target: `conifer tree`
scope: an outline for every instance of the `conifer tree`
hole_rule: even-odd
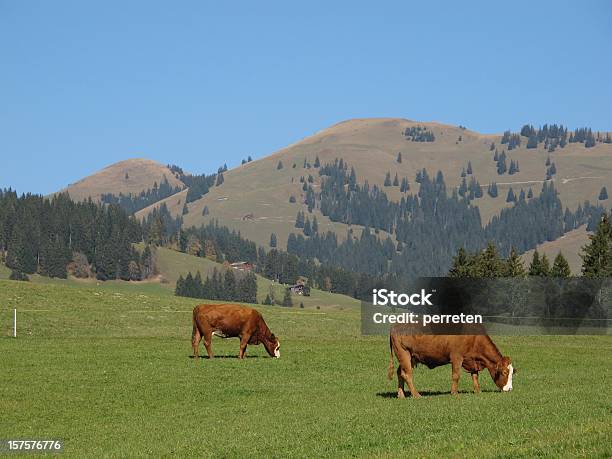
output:
[[[526,273],[524,265],[522,260],[515,247],[512,247],[510,253],[509,257],[504,261],[503,275],[507,277],[524,277]]]
[[[512,189],[512,187],[510,187],[506,198],[506,202],[508,203],[512,202],[516,202],[516,197]]]
[[[532,149],[537,148],[538,144],[538,138],[536,134],[534,134],[529,136],[526,148],[528,149]]]
[[[285,291],[282,303],[282,306],[287,307],[292,307],[293,305],[292,299],[291,296],[291,292],[289,288],[286,288]]]
[[[531,264],[530,264],[528,272],[529,276],[534,276],[547,277],[549,274],[550,268],[547,256],[544,254],[541,258],[536,248],[534,252]]]
[[[226,299],[231,300],[235,300],[237,296],[237,286],[234,271],[232,268],[226,270],[224,278],[223,289],[223,293]]]
[[[397,163],[402,163],[402,157],[401,152],[398,152],[397,159],[396,158]]]
[[[192,297],[196,296],[194,294],[194,286],[193,277],[190,271],[188,273],[184,280],[183,287],[184,285],[183,292],[183,296]]]
[[[305,219],[304,214],[302,211],[298,211],[296,218],[295,225],[293,225],[297,228],[304,228],[305,223]]]
[[[475,269],[476,277],[489,278],[499,277],[503,276],[504,272],[503,268],[504,268],[503,264],[496,247],[492,242],[489,242],[484,251],[479,254],[475,262]]]
[[[602,201],[608,199],[608,195],[607,188],[604,186],[603,186],[600,191],[599,195],[598,200]]]
[[[239,294],[237,300],[241,302],[250,303],[257,303],[257,280],[255,274],[250,271],[239,283]]]
[[[471,257],[467,254],[466,250],[462,247],[460,247],[457,252],[453,259],[452,265],[448,276],[457,278],[474,277],[473,269]]]
[[[608,216],[605,212],[602,216],[595,233],[589,236],[589,243],[582,249],[583,253],[581,256],[583,260],[582,269],[582,273],[585,277],[594,278],[606,277],[612,275],[612,227]]]
[[[567,278],[571,276],[571,272],[570,267],[567,261],[560,251],[555,258],[553,264],[550,274],[551,277],[562,278]]]
[[[498,196],[498,189],[496,183],[497,182],[492,182],[489,186],[487,191],[490,197],[495,198]]]
[[[502,151],[502,152],[498,159],[497,164],[497,171],[498,175],[503,175],[507,170],[506,157],[505,152]]]
[[[458,194],[464,198],[468,189],[467,185],[466,180],[467,179],[463,178],[458,190]]]
[[[384,186],[387,187],[391,186],[392,182],[391,181],[390,172],[387,172],[385,178],[384,182]]]
[[[310,220],[307,216],[304,225],[304,230],[303,228],[304,235],[309,236],[313,233],[312,232]]]

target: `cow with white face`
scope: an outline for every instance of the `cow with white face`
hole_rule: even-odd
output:
[[[394,367],[394,354],[400,364],[397,369],[398,387],[398,398],[405,398],[404,383],[408,385],[411,395],[416,398],[421,396],[414,386],[413,379],[413,367],[420,363],[431,369],[442,365],[451,364],[452,368],[452,375],[451,394],[458,394],[458,384],[462,368],[472,376],[474,392],[481,392],[478,377],[480,371],[487,369],[497,387],[504,392],[510,392],[513,388],[513,376],[517,371],[509,357],[504,357],[488,335],[440,335],[410,334],[410,328],[403,325],[395,325],[391,328],[390,339],[390,360],[387,377],[392,378]]]
[[[512,391],[513,387],[512,385],[513,375],[516,371],[509,357],[503,356],[500,362],[494,367],[488,369],[495,383],[499,389],[506,392]]]
[[[192,340],[193,354],[196,359],[199,355],[198,349],[200,341],[203,339],[209,358],[213,358],[212,345],[212,335],[224,338],[236,337],[240,339],[240,349],[238,357],[242,360],[245,356],[247,345],[255,345],[262,344],[271,357],[280,358],[280,341],[270,330],[259,312],[252,308],[233,304],[205,305],[195,306],[193,313],[193,323]]]

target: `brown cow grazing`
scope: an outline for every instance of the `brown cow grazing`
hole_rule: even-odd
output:
[[[505,392],[512,391],[512,376],[517,371],[513,366],[510,358],[502,355],[496,346],[488,335],[401,335],[401,327],[396,325],[391,329],[390,340],[391,359],[388,370],[388,378],[392,380],[394,365],[394,352],[399,364],[397,369],[398,387],[398,398],[405,398],[404,387],[404,380],[408,385],[411,395],[416,398],[421,396],[414,386],[413,379],[413,367],[420,363],[432,368],[451,363],[452,367],[452,375],[451,394],[457,394],[461,367],[471,374],[475,393],[481,392],[477,373],[486,368],[499,389]]]
[[[204,304],[196,306],[193,310],[193,323],[192,342],[194,359],[199,357],[198,349],[200,341],[203,337],[209,359],[213,357],[211,342],[213,334],[223,338],[240,337],[240,347],[239,358],[243,360],[248,344],[257,345],[261,343],[271,357],[280,358],[280,342],[270,330],[259,312],[252,308],[231,304],[208,305]]]

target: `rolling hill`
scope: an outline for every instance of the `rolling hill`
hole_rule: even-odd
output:
[[[262,245],[268,245],[271,233],[277,233],[279,246],[284,247],[290,233],[296,231],[294,224],[297,212],[305,209],[301,178],[311,175],[315,192],[320,183],[319,171],[313,166],[316,158],[323,164],[342,158],[357,171],[357,182],[383,185],[386,174],[408,179],[413,194],[418,188],[415,179],[416,172],[426,167],[431,176],[441,169],[448,188],[458,187],[461,182],[461,171],[471,163],[474,177],[484,189],[491,182],[497,182],[499,194],[495,199],[486,194],[473,202],[479,207],[484,224],[506,206],[506,195],[511,186],[516,193],[531,187],[536,197],[545,179],[548,158],[555,164],[557,172],[552,178],[564,205],[573,209],[586,200],[595,203],[602,185],[612,189],[612,144],[597,143],[595,147],[586,149],[582,143],[571,143],[549,154],[541,143],[534,149],[526,149],[527,138],[523,137],[520,147],[510,151],[501,143],[502,135],[485,135],[460,127],[431,122],[421,122],[391,118],[376,118],[345,121],[318,132],[268,156],[242,165],[225,172],[223,185],[213,187],[200,199],[189,203],[183,226],[200,225],[214,219]],[[129,160],[112,166],[67,188],[75,196],[98,196],[103,192],[136,191],[125,183],[125,171],[136,180],[140,166],[145,171],[137,186],[141,188],[165,175],[172,184],[178,181],[166,167],[144,160]],[[518,160],[520,171],[512,175],[498,175],[493,155],[492,144],[500,151],[506,150],[508,163]],[[187,191],[183,191],[139,211],[136,215],[142,218],[163,201],[174,215],[181,215]],[[342,239],[347,234],[348,225],[332,222],[315,209],[320,231],[334,230]],[[420,126],[435,136],[434,142],[410,141],[404,134],[405,130]],[[397,185],[383,188],[391,200],[399,200],[402,196]],[[295,203],[288,202],[291,195],[297,199]],[[402,157],[401,163],[397,162],[398,152]],[[205,206],[209,213],[203,216]],[[305,162],[312,167],[303,167]]]
[[[140,158],[136,159],[130,159],[113,164],[89,176],[69,185],[59,192],[67,192],[73,200],[80,201],[90,197],[95,200],[100,199],[101,194],[110,193],[136,194],[154,187],[155,183],[160,184],[165,178],[172,187],[184,187],[183,183],[164,165],[148,159]]]

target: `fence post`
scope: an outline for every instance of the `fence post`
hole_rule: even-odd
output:
[[[13,317],[14,321],[13,333],[13,337],[16,338],[17,336],[17,311],[15,307],[14,309],[14,313]]]

